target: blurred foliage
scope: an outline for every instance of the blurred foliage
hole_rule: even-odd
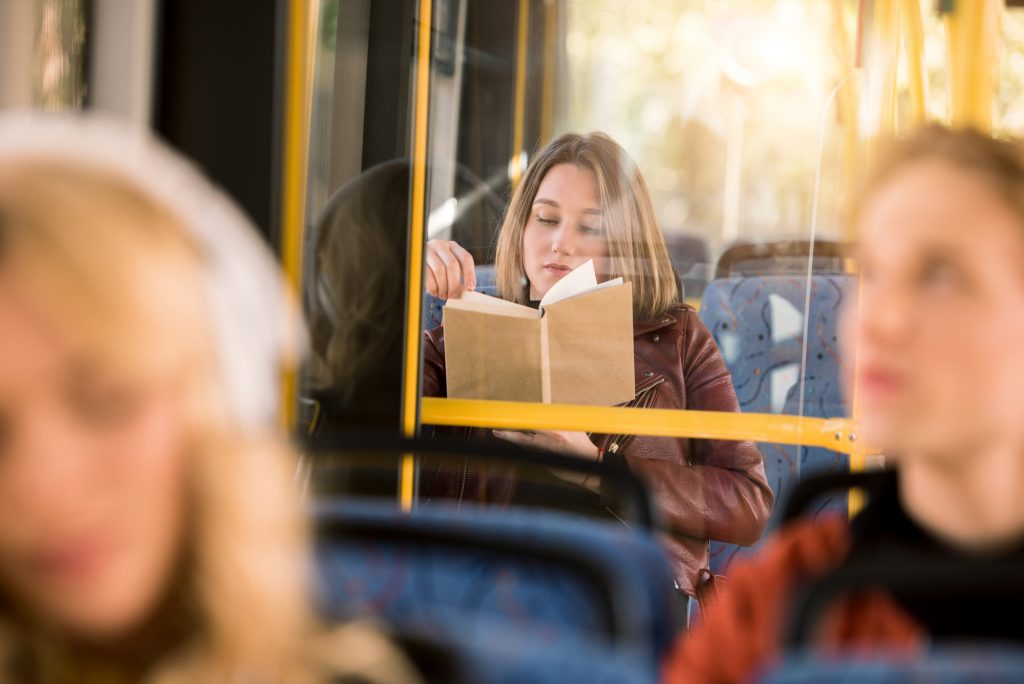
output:
[[[626,147],[643,170],[664,229],[700,235],[716,246],[722,241],[728,149],[732,146],[739,164],[738,239],[809,235],[815,178],[821,161],[823,165],[819,234],[837,234],[840,133],[835,113],[826,106],[838,81],[838,59],[831,46],[832,4],[818,0],[742,0],[726,3],[703,0],[582,0],[570,3],[567,42],[570,76],[568,117],[562,128],[606,130]],[[822,125],[826,129],[824,155],[818,158]]]
[[[839,46],[834,33],[833,2],[814,0],[569,0],[566,42],[569,82],[563,96],[568,100],[562,130],[606,130],[626,147],[643,170],[664,229],[698,235],[720,249],[726,239],[767,239],[785,236],[809,237],[816,176],[820,172],[818,237],[838,237],[841,233],[843,189],[843,126],[831,96],[842,79],[843,51],[853,55],[854,45]],[[997,58],[994,122],[997,133],[1024,135],[1024,10],[1003,11]],[[947,122],[950,108],[948,53],[944,28],[932,0],[920,0],[924,22],[929,117]],[[739,150],[738,234],[724,237],[728,149]],[[901,52],[897,92],[897,127],[905,128],[909,107],[906,68]],[[856,36],[856,0],[840,0],[849,42]]]

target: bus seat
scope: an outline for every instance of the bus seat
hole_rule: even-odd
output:
[[[712,265],[708,241],[702,237],[694,235],[674,233],[665,233],[664,238],[669,257],[673,267],[679,275],[682,284],[684,295],[687,299],[699,299],[708,283],[711,279]]]
[[[1024,651],[1012,648],[973,645],[935,649],[921,657],[908,658],[907,654],[876,654],[852,657],[832,653],[825,657],[799,654],[787,658],[775,669],[759,680],[764,684],[808,684],[822,682],[869,684],[901,684],[905,682],[927,682],[931,684],[972,684],[979,682],[994,684],[1024,681]]]
[[[848,416],[848,408],[840,386],[841,371],[837,346],[837,327],[840,308],[853,278],[843,274],[812,275],[810,282],[810,313],[805,371],[799,372],[803,357],[804,309],[808,293],[806,277],[775,275],[722,278],[710,283],[704,293],[700,314],[719,347],[732,376],[741,410],[756,413],[799,414],[801,379],[803,415],[817,417]],[[759,443],[768,480],[778,501],[783,501],[802,473],[844,470],[848,468],[847,456],[824,449],[765,443]],[[725,575],[734,558],[752,553],[759,545],[749,548],[716,542],[711,542],[711,570]],[[837,495],[823,506],[830,509],[845,508],[847,499]],[[776,513],[769,523],[769,531],[778,523]]]
[[[575,649],[581,645],[602,645],[639,658],[654,668],[669,647],[675,632],[671,573],[664,554],[652,536],[615,525],[523,510],[475,511],[465,515],[451,509],[419,509],[411,514],[399,512],[391,502],[350,499],[322,504],[316,508],[317,558],[323,610],[329,618],[375,618],[402,629],[450,629],[462,634],[492,634],[514,644],[542,644],[557,650]]]
[[[525,644],[518,640],[505,638],[501,633],[454,631],[448,627],[425,630],[390,631],[389,635],[402,649],[417,668],[424,684],[648,684],[655,681],[648,663],[600,646],[584,644],[569,650],[551,648],[545,644]]]
[[[443,311],[444,301],[427,293],[424,304],[424,331],[428,332],[440,326],[443,321]],[[497,297],[496,273],[493,265],[477,265],[476,270],[477,284],[476,291]]]

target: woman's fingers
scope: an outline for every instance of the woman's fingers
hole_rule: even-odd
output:
[[[427,291],[432,295],[444,299],[457,298],[465,290],[475,289],[475,267],[471,254],[455,242],[440,240],[432,240],[427,243],[426,258],[427,273],[426,278]]]
[[[496,437],[519,445],[532,445],[536,437],[536,432],[526,431],[492,430],[492,434]]]
[[[447,272],[443,262],[433,250],[427,252],[426,261],[427,269],[433,281],[433,289],[430,289],[431,285],[431,279],[427,281],[428,292],[432,295],[441,299],[448,299],[448,287]]]
[[[462,294],[462,275],[461,266],[459,262],[452,253],[450,245],[446,245],[446,249],[441,252],[445,259],[445,266],[447,270],[447,284],[448,298],[452,299],[457,298]]]
[[[433,271],[428,264],[425,275],[426,283],[426,289],[431,296],[440,297],[440,288],[438,287],[436,278]]]
[[[460,264],[463,277],[464,290],[474,290],[476,285],[475,276],[475,265],[473,257],[466,249],[454,242],[450,242],[451,251]]]

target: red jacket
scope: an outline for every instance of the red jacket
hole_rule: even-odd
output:
[[[617,454],[646,482],[671,534],[667,542],[679,588],[693,595],[697,573],[708,565],[708,539],[748,545],[757,541],[762,534],[775,501],[765,476],[761,454],[753,442],[695,440],[658,437],[594,434],[591,439],[609,455]],[[636,397],[626,405],[648,408],[685,409],[739,412],[739,408],[729,372],[712,337],[691,306],[680,304],[659,320],[634,324]],[[424,350],[423,396],[446,396],[444,333],[441,327],[427,334]]]
[[[708,607],[701,623],[682,637],[663,670],[666,684],[698,683],[719,684],[747,682],[776,663],[780,655],[788,608],[792,604],[796,588],[827,573],[838,566],[846,556],[850,545],[849,526],[845,519],[834,517],[819,521],[799,520],[786,526],[755,556],[734,568],[720,599]],[[885,593],[876,590],[859,593],[839,601],[829,609],[818,635],[818,646],[825,649],[842,647],[844,653],[856,653],[858,649],[912,651],[924,646],[925,631]]]

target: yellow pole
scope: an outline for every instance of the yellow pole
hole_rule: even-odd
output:
[[[857,82],[853,54],[843,14],[842,0],[833,0],[832,6],[833,18],[833,32],[840,63],[840,89],[837,96],[837,102],[843,133],[843,163],[844,183],[847,188],[854,186],[859,176],[861,149],[859,137],[859,124],[857,112]],[[845,224],[847,239],[852,241],[856,236],[852,234],[852,226]]]
[[[420,370],[419,357],[423,292],[423,270],[424,226],[430,73],[431,22],[432,0],[419,0],[415,88],[412,162],[413,166],[407,295],[406,347],[403,392],[402,430],[406,437],[415,436],[418,426],[419,376]],[[411,454],[404,454],[401,464],[399,500],[403,510],[408,511],[412,509],[414,497],[415,471],[415,457]]]
[[[555,78],[558,66],[557,61],[558,29],[558,7],[553,0],[545,0],[544,9],[544,55],[541,112],[541,144],[545,143],[552,137],[553,131],[555,88]]]
[[[308,146],[310,85],[309,70],[311,66],[309,37],[315,35],[315,28],[309,25],[311,21],[315,22],[315,16],[311,18],[310,9],[306,0],[290,0],[288,5],[285,92],[281,220],[281,247],[282,263],[288,284],[294,292],[299,292],[301,285],[302,255]],[[295,425],[298,390],[297,369],[289,368],[284,372],[282,418],[286,429],[290,430]]]
[[[920,4],[920,0],[902,0],[902,19],[904,28],[903,41],[909,82],[910,106],[910,123],[915,126],[923,124],[927,118],[927,77],[924,61],[924,30]]]
[[[526,94],[528,38],[530,0],[519,0],[518,9],[516,68],[514,100],[514,110],[513,135],[510,165],[510,179],[514,190],[517,186],[522,174],[522,159],[524,151],[524,141]]]
[[[956,2],[952,13],[946,15],[945,20],[950,69],[951,124],[956,127],[974,127],[985,132],[992,128],[992,103],[995,84],[995,61],[998,36],[1000,11],[1003,4],[1001,0],[973,0]]]
[[[900,31],[900,10],[897,0],[875,0],[873,9],[869,61],[865,67],[867,71],[870,91],[867,95],[873,106],[870,113],[867,133],[872,142],[892,134],[896,131],[895,104],[896,80]]]

